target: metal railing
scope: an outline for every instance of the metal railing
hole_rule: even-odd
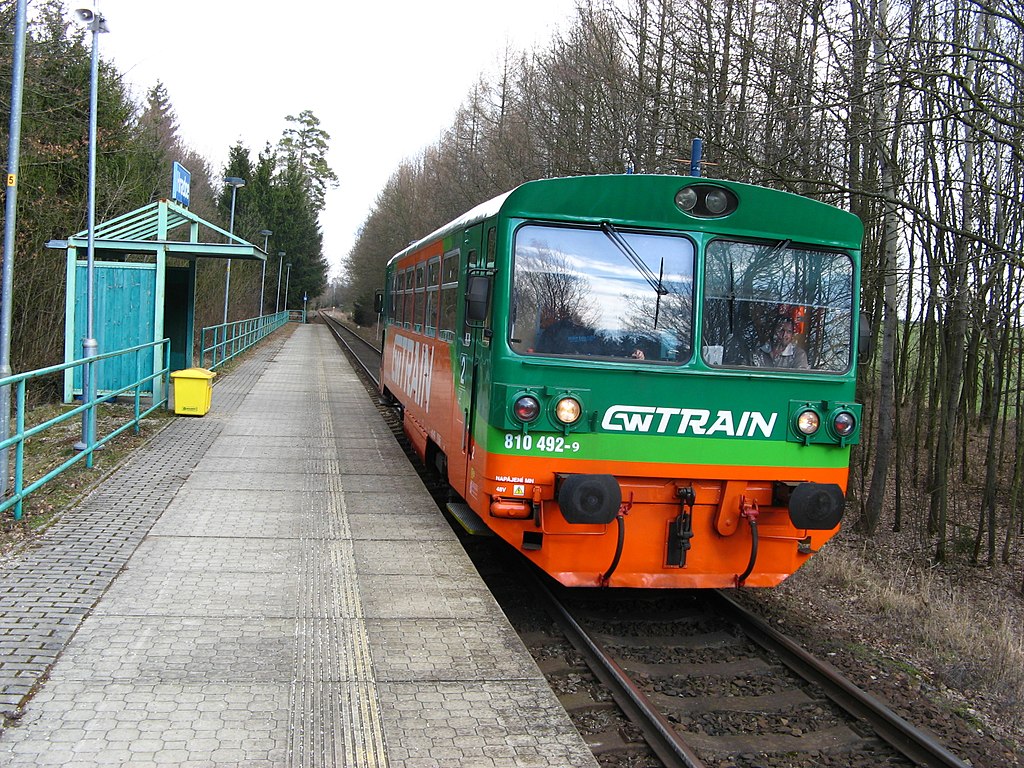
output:
[[[13,507],[15,520],[21,519],[24,499],[75,464],[84,460],[88,468],[93,466],[93,452],[132,426],[138,435],[140,420],[167,403],[169,364],[169,339],[162,340],[23,373],[0,379],[0,387],[16,387],[16,406],[14,435],[0,442],[0,450],[15,449],[14,486],[10,496],[0,503],[0,514]],[[129,354],[135,354],[136,379],[114,391],[107,391],[86,402],[84,394],[81,404],[53,418],[28,428],[25,424],[26,394],[28,382],[79,366]],[[129,393],[134,397],[133,418],[90,444],[85,444],[80,452],[39,478],[25,485],[24,471],[26,440],[58,424],[90,412],[95,420],[95,406]],[[152,371],[155,348],[162,346],[163,367],[155,372],[143,374],[143,368]],[[148,382],[153,382],[152,403],[142,411],[143,390]]]
[[[200,362],[201,366],[211,371],[216,369],[253,346],[268,335],[289,322],[289,311],[283,311],[276,314],[242,320],[203,328],[201,332],[201,343]],[[209,355],[209,364],[205,363]]]

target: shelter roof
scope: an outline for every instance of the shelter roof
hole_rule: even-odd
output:
[[[167,255],[185,259],[212,258],[243,259],[265,261],[266,253],[257,246],[204,220],[176,202],[164,199],[96,225],[94,229],[94,248],[98,251],[133,253],[156,253],[161,250]],[[49,241],[48,247],[85,249],[88,244],[88,230],[84,230],[63,241]],[[207,231],[224,238],[226,242],[201,242],[199,238],[201,233],[208,237]],[[182,227],[188,227],[188,239],[169,239],[171,232],[178,236]]]

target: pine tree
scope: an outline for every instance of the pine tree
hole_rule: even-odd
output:
[[[285,130],[278,146],[283,167],[294,163],[303,175],[303,183],[314,210],[318,213],[324,209],[326,188],[338,186],[338,177],[327,163],[326,156],[329,144],[330,135],[320,127],[320,121],[311,110],[303,110],[298,117],[290,115],[285,119],[293,125]]]

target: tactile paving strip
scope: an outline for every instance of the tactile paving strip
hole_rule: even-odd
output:
[[[302,539],[298,604],[304,607],[296,637],[296,673],[291,710],[293,718],[289,732],[289,751],[297,767],[334,764],[322,756],[333,754],[340,764],[375,768],[389,765],[368,635],[363,617],[346,509],[339,474],[304,474],[309,491],[325,492],[326,508],[309,511],[316,516],[323,515],[333,521],[329,527],[340,534],[342,541]],[[316,420],[307,433],[332,441],[336,438],[330,412],[331,397],[323,365],[318,367],[316,378]],[[339,614],[349,619],[340,633],[336,622],[324,619]],[[320,460],[313,452],[306,460],[310,470]],[[310,720],[322,727],[309,729]],[[336,680],[350,683],[345,686],[335,685]]]
[[[66,513],[30,548],[0,563],[0,721],[15,715],[68,642],[83,619],[122,568],[225,425],[223,416],[241,403],[249,387],[284,344],[285,338],[271,338],[216,387],[214,398],[215,411],[200,419],[175,419],[74,508]]]
[[[454,535],[420,485],[412,496],[412,473],[390,468],[401,456],[391,436],[323,328],[301,327],[261,377],[240,379],[252,392],[234,395],[235,414],[209,414],[221,427],[210,457],[183,486],[174,479],[168,487],[175,497],[80,629],[18,725],[0,736],[0,764],[14,768],[39,765],[340,766],[403,768],[450,765],[498,768],[596,766],[592,756],[455,541]],[[263,461],[262,471],[240,471],[237,461],[222,470],[214,457]],[[290,418],[252,419],[253,413],[283,412],[282,393],[291,396]],[[274,432],[285,422],[304,439]],[[366,451],[381,458],[367,465]]]

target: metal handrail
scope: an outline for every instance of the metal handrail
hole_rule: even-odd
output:
[[[201,344],[200,358],[201,364],[205,363],[209,354],[209,364],[202,366],[212,371],[216,369],[253,346],[268,335],[286,324],[289,319],[289,311],[283,311],[276,314],[205,327],[201,331]]]
[[[10,376],[0,380],[0,387],[16,387],[15,433],[0,442],[0,451],[15,447],[15,468],[14,487],[11,495],[0,503],[0,514],[13,507],[15,520],[21,519],[24,499],[75,464],[84,460],[87,467],[92,467],[93,452],[130,427],[138,434],[141,420],[168,402],[167,385],[169,370],[170,340],[165,339]],[[137,379],[119,389],[98,395],[87,401],[84,394],[81,404],[53,418],[29,428],[25,427],[26,394],[28,382],[72,368],[128,354],[135,354]],[[134,400],[133,418],[91,444],[86,444],[81,451],[40,478],[25,486],[24,478],[25,440],[41,433],[52,427],[93,409],[99,404],[112,400],[128,392],[133,392]],[[139,355],[144,351],[163,346],[163,367],[159,370],[142,375],[143,363],[151,365],[152,355]],[[149,407],[142,411],[141,401],[144,384],[158,381],[160,386],[153,386],[154,396]],[[163,396],[158,400],[156,396],[158,390]]]

